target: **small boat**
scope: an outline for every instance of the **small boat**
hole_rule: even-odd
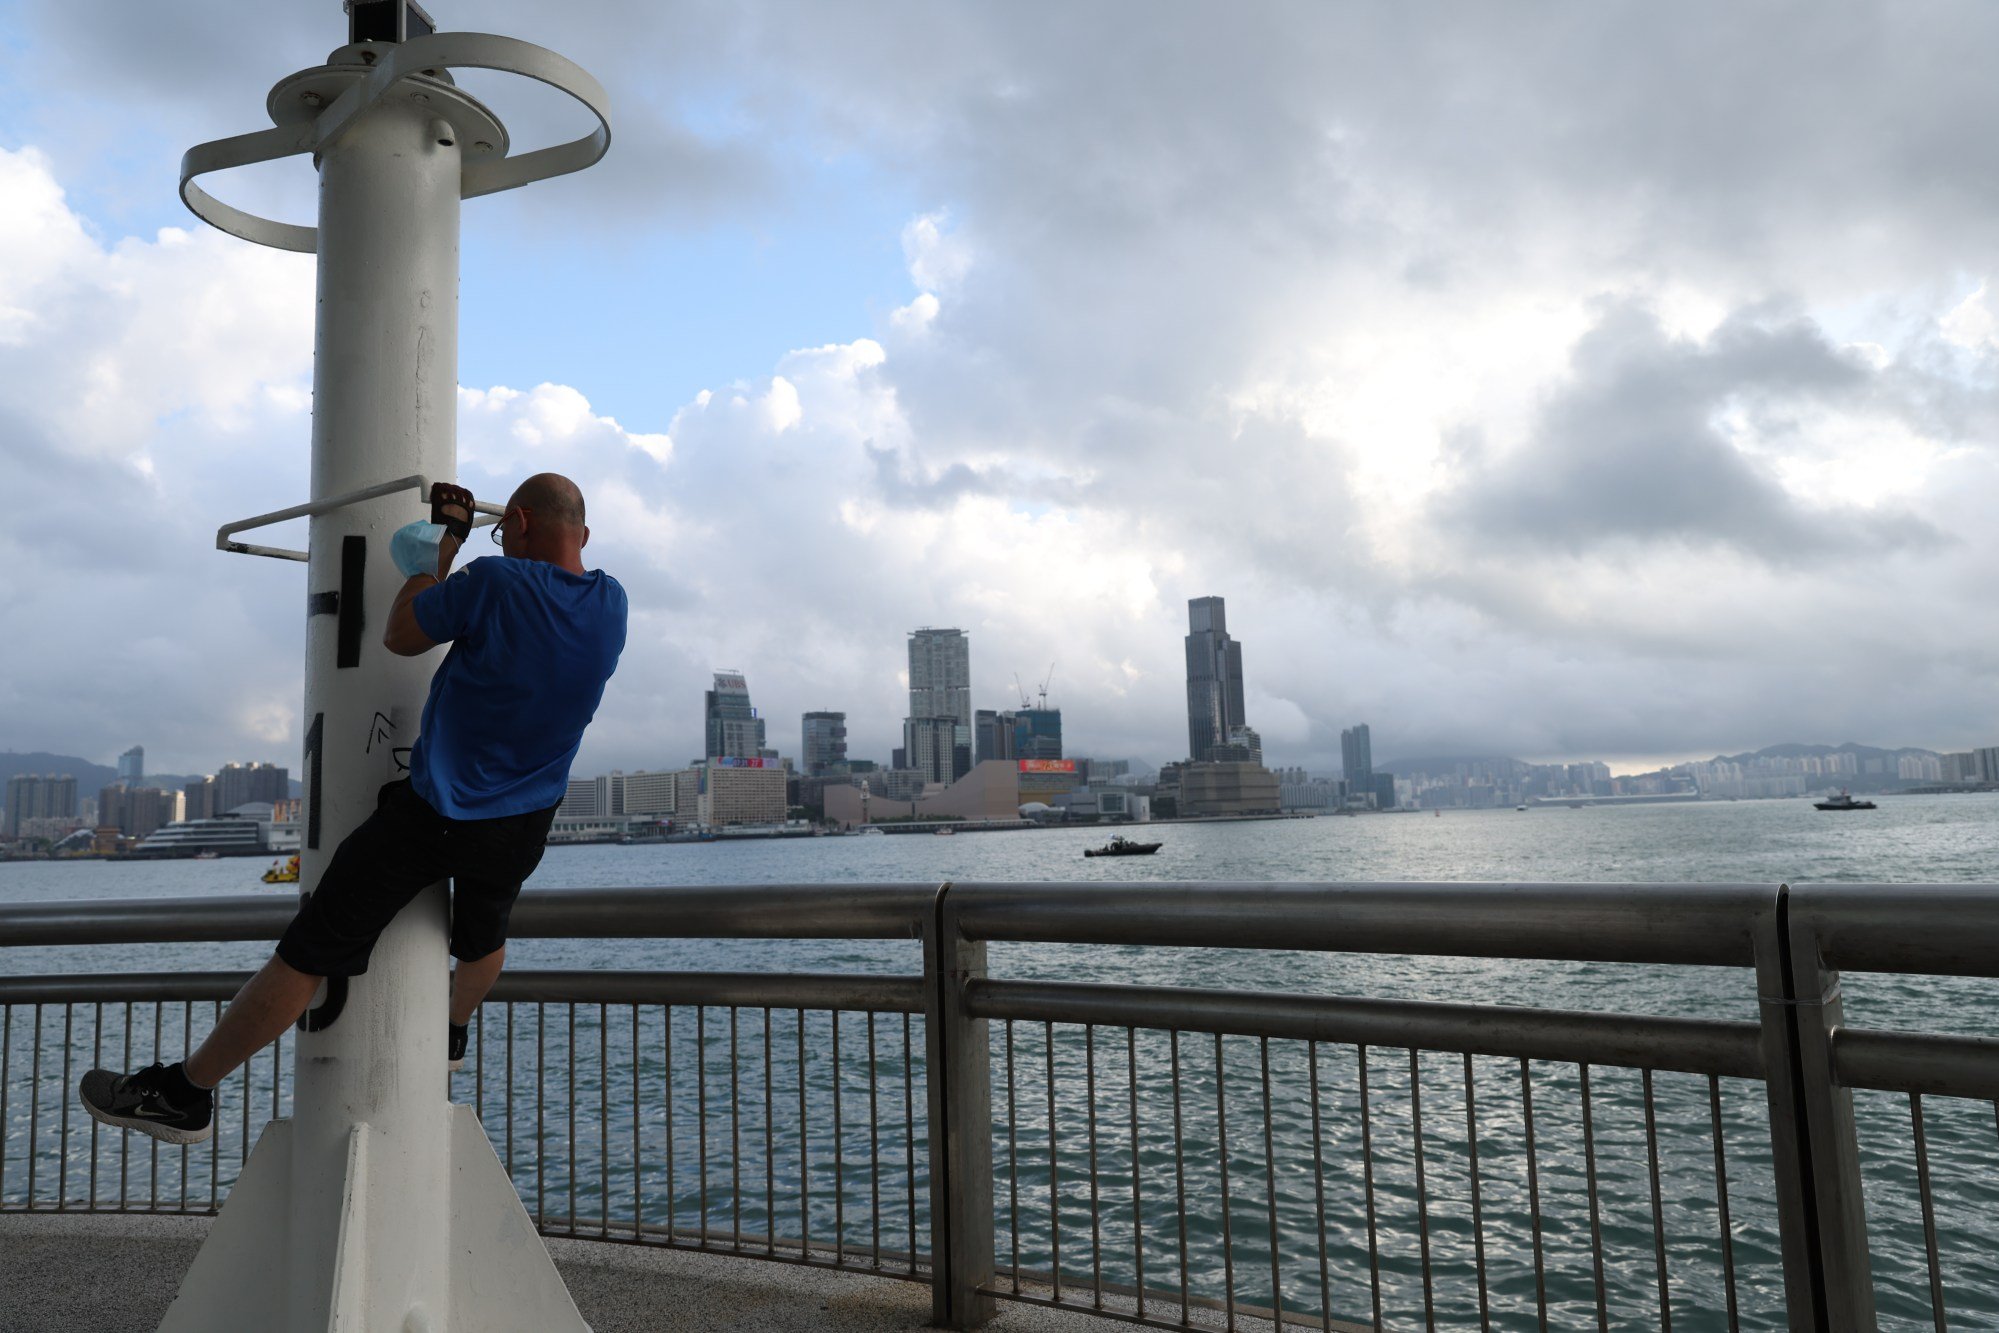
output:
[[[262,882],[267,884],[286,883],[297,883],[300,877],[300,858],[296,854],[285,860],[274,861],[262,876]]]
[[[1086,848],[1084,852],[1085,857],[1134,855],[1148,855],[1156,852],[1163,844],[1158,842],[1144,843],[1127,840],[1121,835],[1117,835],[1103,848]]]
[[[949,827],[940,827],[934,830],[935,836],[950,836],[954,835],[956,831]]]
[[[1526,812],[1529,807],[1525,804],[1521,804],[1515,807],[1517,812]]]
[[[196,853],[192,859],[201,860],[215,860],[220,859],[220,853],[212,849],[207,849]]]
[[[1823,811],[1868,810],[1877,809],[1876,803],[1869,801],[1856,801],[1847,790],[1843,789],[1840,793],[1825,800],[1814,803],[1816,809]]]

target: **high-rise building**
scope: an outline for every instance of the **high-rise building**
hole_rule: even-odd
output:
[[[1054,708],[1025,708],[1014,713],[1013,757],[1019,759],[1059,759],[1063,757],[1061,711]]]
[[[803,714],[801,760],[806,776],[823,776],[833,765],[846,763],[847,757],[846,713],[834,711],[815,711]]]
[[[144,746],[136,745],[120,755],[117,764],[118,781],[136,787],[141,783],[144,773]]]
[[[970,770],[973,760],[973,712],[971,704],[968,636],[961,629],[923,627],[908,635],[908,671],[910,706],[904,729],[904,747],[908,764],[915,769],[926,767],[918,757],[914,733],[916,723],[949,717],[955,726],[947,757],[948,774],[942,780],[949,783]]]
[[[930,718],[913,717],[905,720],[905,762],[908,769],[921,773],[926,783],[947,785],[969,770],[969,762],[961,769],[958,763],[961,747],[958,743],[959,727],[956,718],[945,716]]]
[[[752,705],[745,677],[739,672],[719,671],[714,674],[714,687],[705,693],[706,758],[764,758],[766,725]]]
[[[1241,645],[1227,633],[1224,598],[1204,597],[1189,600],[1189,633],[1185,639],[1190,760],[1205,761],[1213,747],[1227,743],[1232,730],[1246,725]]]
[[[1368,724],[1358,724],[1341,732],[1342,762],[1345,777],[1350,793],[1364,793],[1373,791],[1373,776],[1370,734]]]
[[[977,710],[974,719],[974,763],[981,763],[991,760],[1007,760],[1016,758],[1013,747],[1016,716],[1011,711],[988,710]]]
[[[74,819],[79,811],[75,776],[66,775],[19,775],[8,780],[4,822],[0,827],[8,837],[22,836],[24,830],[39,827],[34,821]]]
[[[189,820],[200,820],[214,818],[218,812],[215,802],[216,786],[214,777],[203,777],[186,782],[183,788],[183,799],[184,817]]]
[[[288,768],[268,763],[239,764],[230,762],[214,774],[214,815],[223,815],[246,803],[256,802],[273,804],[290,796]]]
[[[98,812],[95,823],[97,828],[115,828],[125,837],[142,838],[180,820],[183,808],[183,793],[167,792],[156,788],[130,787],[121,782],[102,789],[98,799]]]

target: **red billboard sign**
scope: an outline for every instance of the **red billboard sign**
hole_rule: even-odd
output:
[[[1063,759],[1022,759],[1018,761],[1020,773],[1063,773],[1072,774],[1076,771],[1075,761]]]

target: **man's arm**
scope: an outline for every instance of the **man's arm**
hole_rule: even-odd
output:
[[[447,577],[461,545],[458,537],[447,531],[438,540],[438,569],[435,575],[420,573],[410,577],[399,591],[392,605],[385,628],[383,644],[392,653],[403,656],[418,656],[438,645],[418,623],[411,604],[419,593],[441,582]]]

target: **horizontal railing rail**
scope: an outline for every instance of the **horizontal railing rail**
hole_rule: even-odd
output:
[[[956,883],[529,890],[512,917],[517,938],[922,941],[920,972],[510,970],[494,989],[453,1094],[475,1106],[543,1232],[850,1268],[931,1282],[941,1323],[976,1326],[1000,1299],[1094,1311],[1161,1328],[1251,1317],[1293,1327],[1630,1324],[1872,1329],[1884,1322],[1999,1322],[1999,1271],[1983,1227],[1999,1197],[1999,1039],[1846,1024],[1839,971],[1999,977],[1999,886],[1538,884],[1008,884]],[[290,1082],[277,1047],[225,1086],[218,1140],[190,1153],[99,1131],[70,1101],[82,1067],[180,1058],[247,973],[114,974],[0,975],[0,1209],[213,1211],[262,1121],[283,1112]],[[1604,984],[1605,1012],[1555,1007],[1500,987],[1487,1002],[1328,995],[1260,982],[1156,985],[1159,970],[1058,946],[1410,956],[1722,971],[1754,1022],[1674,1012],[1674,985]],[[274,939],[296,908],[289,892],[236,897],[0,904],[0,951]]]

